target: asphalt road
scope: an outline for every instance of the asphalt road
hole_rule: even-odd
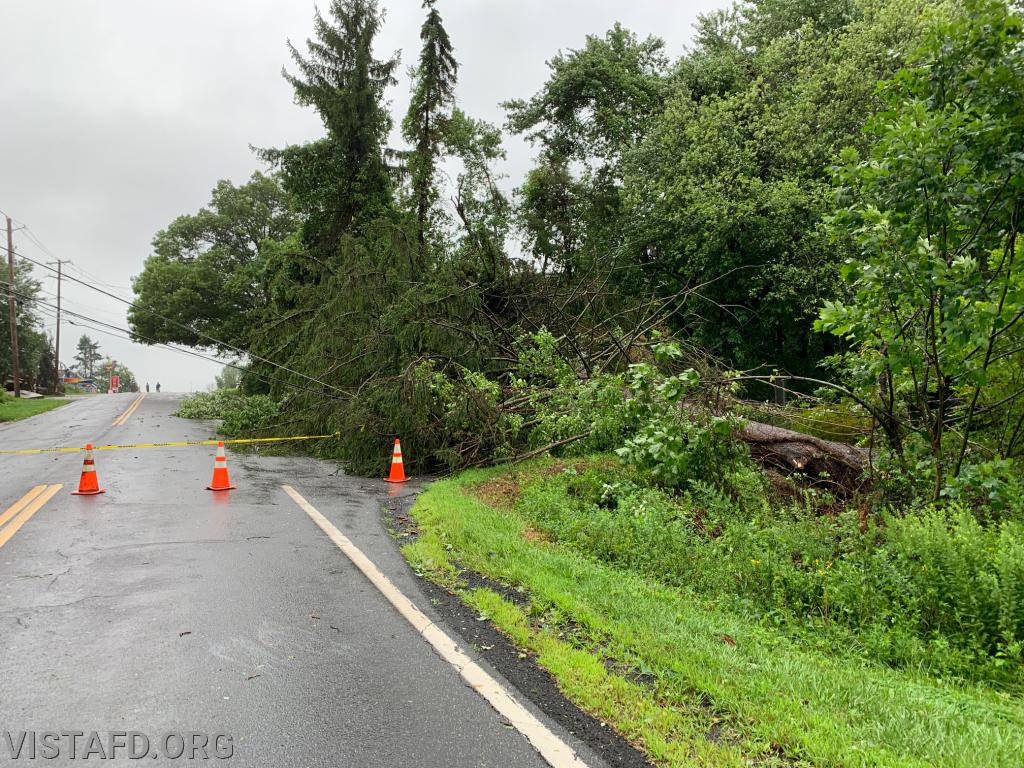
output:
[[[0,455],[0,515],[38,484],[64,484],[0,549],[0,764],[26,765],[34,731],[39,765],[79,765],[91,732],[98,732],[107,760],[99,760],[93,743],[89,763],[138,765],[122,747],[110,761],[111,733],[144,733],[151,744],[146,764],[188,764],[193,732],[207,736],[208,762],[197,749],[195,761],[236,766],[328,766],[332,768],[545,766],[529,742],[458,676],[280,487],[290,484],[363,551],[421,609],[434,618],[379,518],[387,484],[342,476],[333,465],[308,459],[229,454],[229,469],[238,490],[222,494],[207,492],[215,449],[207,446],[97,452],[97,472],[106,495],[75,497],[83,454]],[[207,439],[210,426],[173,417],[177,396],[149,394],[123,423],[113,424],[134,402],[129,394],[85,398],[26,421],[0,426],[0,450],[71,445]],[[62,736],[59,759],[42,760],[42,732],[77,732],[83,737]],[[552,723],[545,723],[595,768],[601,763]],[[16,740],[29,731],[21,758],[13,760],[7,734]],[[172,761],[180,743],[166,734],[185,734],[186,754]],[[216,734],[230,735],[230,759],[213,760],[228,747]],[[75,740],[76,761],[67,753]]]

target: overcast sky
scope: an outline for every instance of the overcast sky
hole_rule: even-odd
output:
[[[15,234],[15,249],[38,260],[71,259],[71,275],[103,282],[102,288],[131,299],[130,280],[140,272],[154,234],[177,216],[203,207],[218,178],[241,182],[262,166],[249,149],[305,142],[323,134],[315,112],[297,106],[279,71],[289,62],[284,41],[289,38],[300,47],[311,31],[314,3],[297,0],[0,0],[4,33],[0,61],[4,84],[0,97],[0,209],[28,227],[49,252],[42,251],[23,230]],[[719,0],[437,0],[461,66],[457,100],[468,114],[500,124],[505,120],[499,102],[536,93],[548,75],[545,61],[558,51],[581,46],[586,34],[601,34],[617,20],[640,35],[662,36],[672,58],[684,52],[698,14],[730,3]],[[88,330],[106,353],[125,363],[140,379],[173,391],[206,389],[220,365]],[[402,52],[402,78],[389,95],[395,116],[405,111],[409,87],[405,72],[418,56],[421,0],[390,0],[377,53]],[[66,308],[126,328],[125,305],[65,280],[63,293]],[[505,171],[515,183],[531,164],[532,149],[514,138],[505,140],[509,158]],[[82,328],[63,324],[61,360],[70,363]],[[44,278],[44,291],[53,294],[56,280]]]

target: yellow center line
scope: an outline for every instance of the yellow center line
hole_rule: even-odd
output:
[[[142,398],[146,396],[144,392],[139,392],[139,395],[132,402],[128,408],[128,410],[123,413],[118,420],[113,423],[119,426],[128,421],[142,403]]]
[[[30,490],[3,513],[0,517],[0,527],[7,523],[11,518],[19,512],[30,502],[37,497],[46,489],[47,485],[37,485]]]
[[[0,531],[0,547],[4,546],[17,531],[63,487],[60,483],[49,487],[39,495],[34,498],[15,518]]]
[[[112,424],[114,426],[118,426],[123,425],[134,412],[138,408],[145,396],[145,393],[140,393],[137,397],[125,411],[124,413],[117,417]]]

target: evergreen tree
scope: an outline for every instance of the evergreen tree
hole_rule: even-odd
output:
[[[92,378],[95,371],[95,364],[100,358],[99,347],[99,343],[94,341],[87,335],[83,334],[80,338],[77,345],[77,353],[74,358],[75,362],[79,365],[80,369],[79,373],[85,378]]]
[[[395,82],[394,73],[398,63],[397,55],[383,61],[373,57],[372,45],[383,19],[375,0],[331,0],[330,22],[318,12],[315,21],[315,39],[307,39],[308,57],[304,57],[290,42],[288,47],[300,73],[296,75],[283,71],[284,77],[293,86],[298,104],[316,107],[327,131],[327,138],[309,144],[262,152],[264,158],[281,165],[286,190],[293,194],[306,217],[302,240],[315,259],[325,260],[336,254],[340,238],[347,233],[355,233],[390,207],[392,184],[382,148],[393,123],[384,103],[384,90]]]
[[[445,126],[450,116],[447,112],[453,105],[458,66],[453,54],[451,43],[433,0],[424,0],[423,7],[429,10],[421,29],[420,37],[423,44],[418,66],[410,72],[413,82],[413,92],[409,109],[402,125],[403,137],[415,147],[409,158],[409,173],[416,206],[418,253],[422,264],[426,259],[426,232],[430,209],[436,200],[437,194],[433,181]]]

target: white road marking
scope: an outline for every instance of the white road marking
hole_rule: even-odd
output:
[[[525,737],[552,768],[588,768],[572,749],[516,700],[510,693],[460,649],[456,643],[424,614],[341,532],[291,486],[283,484],[282,488],[292,499],[305,512],[428,643],[440,657],[456,668],[465,682],[485,699]]]

